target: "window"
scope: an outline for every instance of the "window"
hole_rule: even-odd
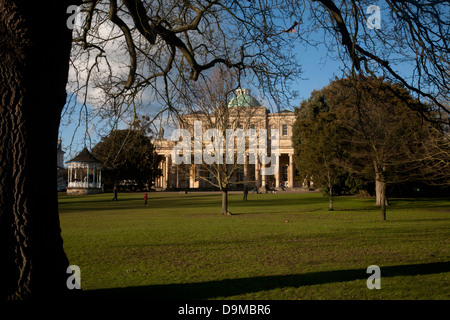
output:
[[[288,129],[287,124],[283,124],[282,127],[282,136],[287,136],[288,134]]]

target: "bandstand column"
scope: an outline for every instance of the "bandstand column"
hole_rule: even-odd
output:
[[[71,175],[72,171],[71,173],[72,170],[70,165],[68,168],[68,175],[67,179],[68,185],[71,181]]]
[[[96,165],[94,165],[93,170],[93,187],[95,188],[97,187],[96,182],[96,172],[95,168],[96,170]]]

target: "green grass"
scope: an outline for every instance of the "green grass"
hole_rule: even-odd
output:
[[[249,201],[243,202],[241,194],[230,194],[228,207],[234,216],[219,215],[221,198],[219,193],[149,193],[149,206],[144,208],[143,193],[119,194],[119,202],[111,202],[112,194],[73,196],[60,195],[60,217],[65,250],[71,263],[81,267],[81,285],[88,294],[94,296],[162,299],[450,299],[450,258],[449,249],[450,221],[450,199],[392,199],[385,223],[380,220],[381,215],[373,200],[353,197],[340,197],[335,199],[335,211],[328,211],[328,199],[316,193],[248,194]],[[378,265],[381,269],[381,290],[368,290],[366,268],[371,265]]]

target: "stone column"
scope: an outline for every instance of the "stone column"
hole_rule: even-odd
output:
[[[158,187],[159,185],[159,176],[156,176],[155,178],[155,182],[154,183],[155,187]],[[158,163],[157,169],[159,169],[159,165]]]
[[[191,165],[189,169],[189,188],[194,188],[195,180],[195,165]]]
[[[265,187],[266,185],[266,175],[264,174],[265,175],[260,175],[261,179],[261,187]],[[265,165],[261,164],[260,172],[261,174],[261,171],[266,171],[264,172],[265,174],[267,170],[263,170],[263,165],[265,168]]]
[[[290,153],[289,156],[289,162],[288,183],[290,188],[293,188],[294,186],[294,166],[293,153]]]
[[[165,157],[165,182],[164,180],[165,187],[166,189],[170,188],[170,158],[167,154]]]
[[[158,166],[161,172],[161,174],[158,178],[158,187],[162,188],[163,186],[162,182],[164,177],[164,171],[163,162],[162,160],[160,161]]]
[[[258,160],[256,158],[255,169],[255,187],[260,187],[260,182],[259,184],[260,178],[260,173]]]
[[[162,176],[161,179],[161,186],[162,188],[166,188],[165,181],[166,183],[166,173],[165,158],[161,163]]]
[[[248,167],[247,154],[244,154],[244,171],[243,169],[244,173],[244,183],[247,184],[248,180]]]
[[[278,165],[278,169],[275,173],[275,180],[276,180],[275,184],[275,188],[278,188],[280,183],[280,154],[276,154],[276,165]]]

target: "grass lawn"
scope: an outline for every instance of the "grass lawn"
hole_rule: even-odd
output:
[[[60,216],[64,247],[70,262],[81,267],[81,285],[86,292],[93,296],[142,298],[147,299],[404,299],[450,299],[450,199],[391,199],[386,222],[381,221],[381,213],[372,200],[353,197],[339,197],[335,199],[335,211],[328,212],[328,199],[317,193],[249,194],[247,202],[242,201],[242,194],[229,194],[229,209],[234,216],[220,216],[221,198],[220,193],[149,193],[149,205],[144,207],[143,193],[119,193],[119,202],[111,202],[112,194],[81,196],[60,195]],[[366,268],[374,264],[381,268],[381,290],[369,290],[366,285],[367,277]]]

